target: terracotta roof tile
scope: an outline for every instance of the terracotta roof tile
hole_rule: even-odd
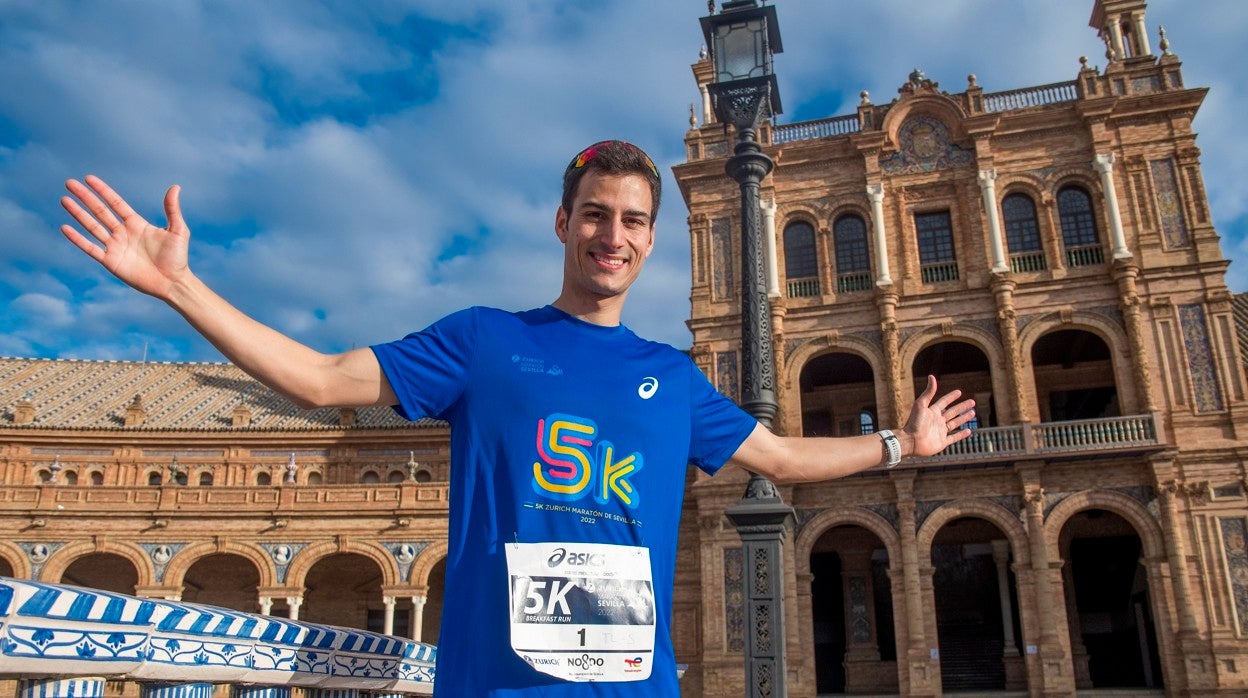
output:
[[[138,394],[146,413],[141,429],[202,430],[232,430],[231,413],[241,404],[251,412],[250,430],[275,430],[340,429],[338,408],[303,410],[229,363],[174,363],[41,359],[0,357],[0,428],[14,426],[16,405],[28,397],[35,408],[35,422],[22,428],[94,429],[123,429],[127,407]],[[444,423],[427,419],[410,424],[387,407],[358,408],[355,428],[395,428],[439,426]]]

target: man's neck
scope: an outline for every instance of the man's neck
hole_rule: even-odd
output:
[[[623,306],[623,297],[615,297],[598,301],[579,301],[571,299],[565,295],[561,295],[550,305],[572,316],[589,323],[607,327],[614,327],[619,325]]]

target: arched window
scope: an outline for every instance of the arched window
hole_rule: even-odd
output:
[[[860,433],[865,435],[874,433],[876,430],[876,421],[875,416],[870,410],[862,409],[859,415]]]
[[[387,477],[387,482],[394,484],[401,483],[408,477],[404,472],[397,470],[391,470]]]
[[[102,472],[98,471],[91,471],[89,477],[90,484],[93,486],[102,486],[104,483],[104,477]]]
[[[1031,197],[1020,193],[1014,193],[1005,197],[1002,203],[1002,208],[1008,248],[1011,253],[1037,250],[1041,248],[1037,220],[1036,209]]]
[[[814,228],[808,222],[798,221],[788,225],[784,232],[784,244],[785,270],[789,297],[805,297],[819,295],[818,266]]]
[[[1057,196],[1059,217],[1068,266],[1075,267],[1103,263],[1103,258],[1091,198],[1085,190],[1077,186],[1067,186],[1060,190]]]
[[[148,474],[148,486],[160,486],[162,483],[162,478],[161,473],[157,472],[152,472]]]
[[[214,481],[213,474],[206,471],[199,474],[199,486],[212,486]]]
[[[1005,196],[1001,204],[1008,252],[1010,256],[1011,267],[1014,272],[1040,271],[1046,268],[1040,238],[1035,204],[1029,195],[1018,193]]]
[[[323,475],[319,472],[314,471],[307,474],[307,484],[311,486],[323,484]]]
[[[77,472],[73,471],[67,471],[65,474],[65,483],[68,485],[73,486],[78,484],[78,477]]]
[[[432,481],[432,474],[427,470],[422,469],[416,472],[415,479],[417,483],[423,484],[428,483]]]
[[[361,478],[361,482],[364,484],[378,484],[380,481],[380,477],[378,473],[373,471],[366,471]]]
[[[41,469],[37,473],[38,482],[44,484],[51,482],[52,478],[52,474],[50,470],[46,470]]]
[[[256,486],[270,486],[272,481],[271,474],[265,470],[256,474]]]
[[[857,215],[845,215],[837,219],[833,226],[833,232],[838,283],[838,292],[866,291],[871,289],[871,281],[869,267],[870,262],[865,221]]]

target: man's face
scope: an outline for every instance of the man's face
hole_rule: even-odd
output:
[[[651,190],[646,179],[638,175],[612,175],[589,171],[581,180],[570,212],[559,207],[556,220],[556,233],[565,245],[564,292],[574,294],[584,301],[595,301],[624,294],[636,279],[653,247],[654,239]]]

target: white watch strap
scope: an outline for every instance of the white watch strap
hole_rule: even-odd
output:
[[[885,429],[878,432],[887,451],[887,457],[886,468],[890,469],[895,467],[901,462],[901,449],[899,440],[894,433],[890,430]]]

